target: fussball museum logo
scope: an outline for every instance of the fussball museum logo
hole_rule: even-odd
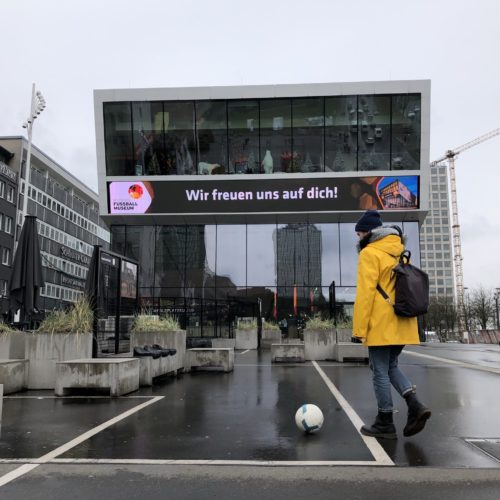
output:
[[[132,183],[120,182],[113,182],[110,186],[110,213],[115,214],[141,214],[146,213],[151,205],[153,198],[153,193],[147,182],[136,182]]]

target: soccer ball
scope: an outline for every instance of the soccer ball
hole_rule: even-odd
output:
[[[295,421],[298,428],[303,431],[307,433],[311,433],[316,432],[321,429],[324,421],[324,417],[322,412],[320,408],[313,404],[303,404],[297,411],[295,415]]]

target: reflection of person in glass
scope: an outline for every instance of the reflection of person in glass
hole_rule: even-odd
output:
[[[161,174],[161,169],[162,153],[158,143],[158,139],[156,138],[156,134],[152,131],[146,133],[143,129],[139,130],[140,139],[135,151],[136,159],[136,169],[142,167],[143,172],[136,171],[136,175],[142,175]]]
[[[381,208],[380,203],[374,189],[372,185],[364,179],[358,179],[351,183],[350,188],[350,196],[356,201],[354,209],[367,210],[375,210]]]
[[[405,400],[408,407],[408,418],[403,433],[406,438],[422,431],[432,412],[418,400],[414,386],[398,366],[398,358],[406,344],[420,344],[416,317],[403,317],[396,315],[391,303],[387,302],[376,287],[381,286],[393,304],[395,300],[395,280],[391,274],[398,257],[405,249],[399,233],[394,227],[383,227],[379,212],[370,209],[360,218],[355,227],[359,240],[358,248],[359,252],[356,292],[353,320],[353,336],[363,342],[368,348],[370,367],[373,373],[373,385],[378,407],[378,413],[372,425],[363,425],[360,431],[363,435],[379,438],[396,439],[397,435],[393,420],[393,405],[391,384]]]

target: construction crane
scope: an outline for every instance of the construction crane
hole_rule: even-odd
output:
[[[462,318],[464,299],[463,268],[462,263],[463,260],[461,248],[461,238],[458,211],[456,183],[455,158],[458,154],[500,134],[500,128],[496,129],[452,150],[448,150],[443,157],[431,162],[430,166],[435,167],[446,160],[448,161],[448,167],[450,178],[452,209],[452,232],[454,256],[454,263],[457,303],[459,314],[459,318]],[[459,329],[463,330],[463,325],[460,319]]]

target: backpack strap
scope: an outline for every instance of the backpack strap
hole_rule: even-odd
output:
[[[390,298],[384,290],[380,285],[381,284],[377,284],[376,290],[381,294],[385,301],[391,305],[393,305],[392,300],[391,302]]]

